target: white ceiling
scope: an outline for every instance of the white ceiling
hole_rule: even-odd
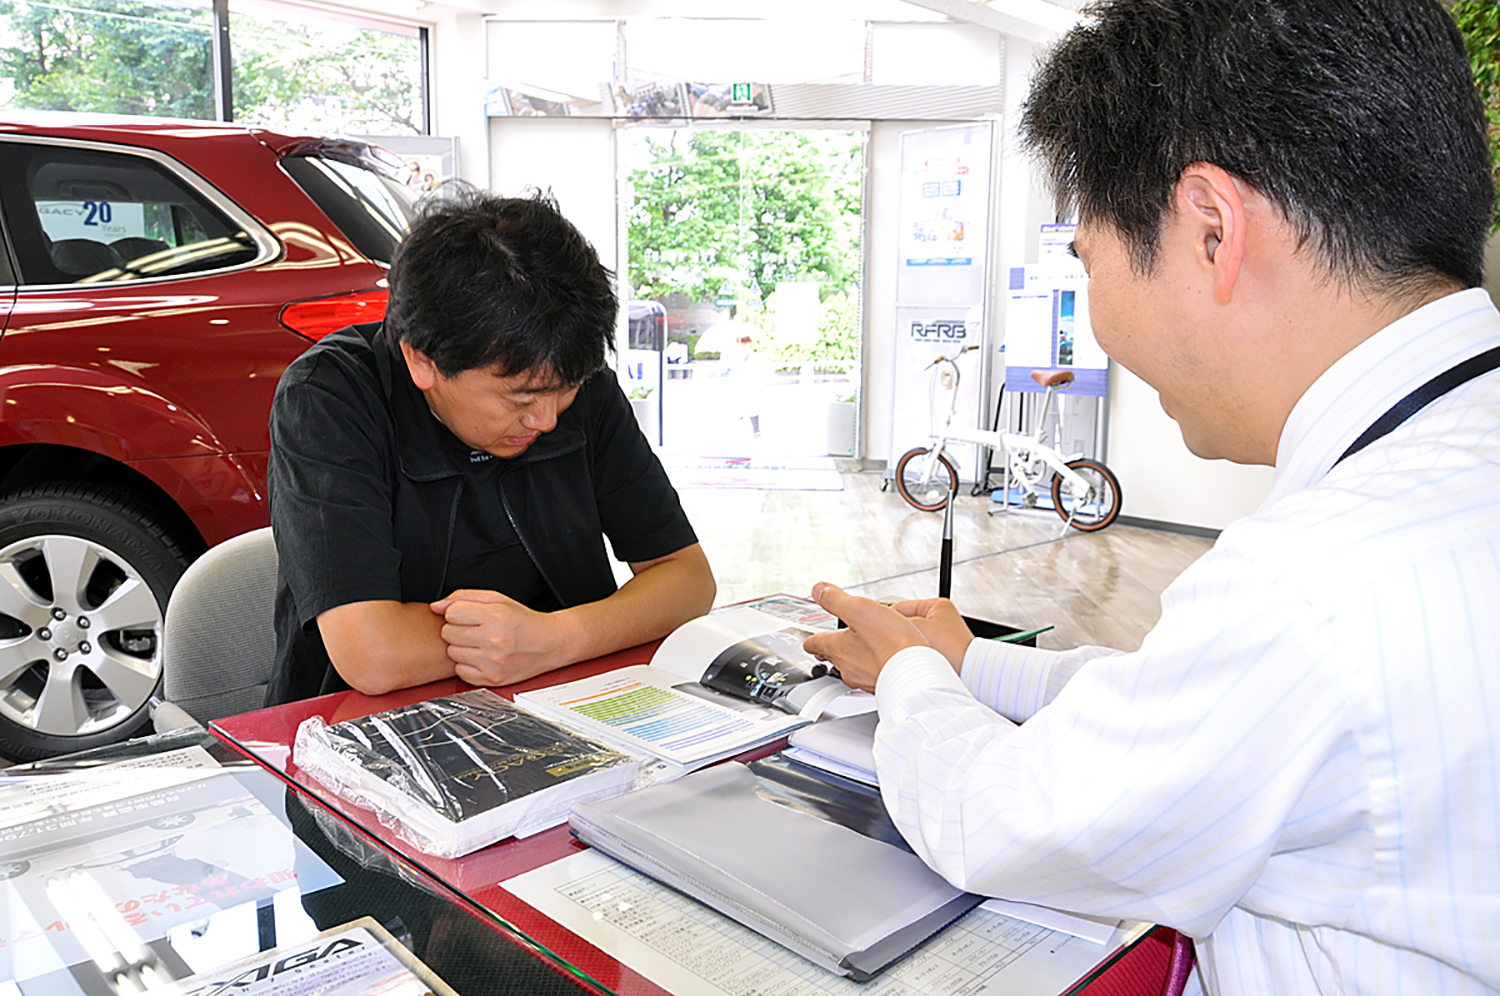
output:
[[[814,5],[805,0],[312,0],[317,6],[340,7],[399,17],[416,23],[434,24],[457,14],[474,13],[510,20],[564,21],[633,18],[694,18],[798,21],[815,11],[818,20],[863,20],[881,22],[932,22],[963,21],[1032,40],[1045,41],[1068,29],[1077,19],[1076,11],[1086,0],[818,0]]]

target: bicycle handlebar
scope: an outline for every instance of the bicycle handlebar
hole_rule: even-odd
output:
[[[952,362],[965,353],[971,351],[980,350],[980,345],[970,345],[961,347],[951,356],[939,355],[932,360],[928,366],[932,367],[944,362]]]

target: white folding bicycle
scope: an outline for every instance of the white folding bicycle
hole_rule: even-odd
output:
[[[1069,460],[1041,439],[1054,392],[1065,389],[1075,378],[1072,370],[1035,370],[1031,375],[1047,392],[1031,435],[954,426],[959,380],[958,357],[980,347],[967,345],[950,356],[938,356],[928,367],[946,367],[952,375],[949,410],[940,431],[933,433],[931,446],[913,448],[901,456],[893,473],[898,492],[911,506],[924,511],[941,511],[958,488],[958,472],[944,450],[956,442],[974,443],[1005,455],[1005,473],[1024,488],[1021,505],[1032,508],[1047,488],[1056,511],[1067,525],[1083,531],[1097,531],[1113,523],[1121,511],[1121,490],[1115,475],[1100,462],[1085,458]],[[988,487],[989,470],[987,466],[975,493]]]

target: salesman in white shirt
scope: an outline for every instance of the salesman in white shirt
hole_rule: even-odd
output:
[[[1455,25],[1435,0],[1115,0],[1065,38],[1039,69],[1019,127],[1078,226],[1075,250],[1089,270],[1094,333],[1109,355],[1151,384],[1197,455],[1276,467],[1272,492],[1164,593],[1162,619],[1133,654],[1090,646],[1060,653],[975,640],[946,600],[883,606],[819,584],[814,595],[850,629],[809,638],[807,646],[878,697],[877,767],[887,808],[916,852],[952,882],[969,890],[1081,912],[1167,923],[1195,939],[1200,986],[1214,994],[1500,992],[1500,373],[1500,315],[1479,283],[1494,201],[1483,113]]]

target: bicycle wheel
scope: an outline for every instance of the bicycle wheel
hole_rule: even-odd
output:
[[[1101,463],[1088,459],[1070,461],[1067,466],[1077,472],[1089,485],[1088,494],[1075,495],[1070,483],[1060,475],[1054,476],[1051,489],[1054,506],[1060,517],[1081,531],[1097,531],[1110,525],[1118,517],[1121,507],[1121,490],[1115,475]]]
[[[957,484],[958,476],[955,468],[945,455],[940,454],[932,479],[924,483],[921,479],[927,465],[925,458],[930,452],[930,448],[919,447],[908,451],[898,460],[894,475],[897,489],[903,499],[915,508],[924,511],[938,511],[944,508]]]

